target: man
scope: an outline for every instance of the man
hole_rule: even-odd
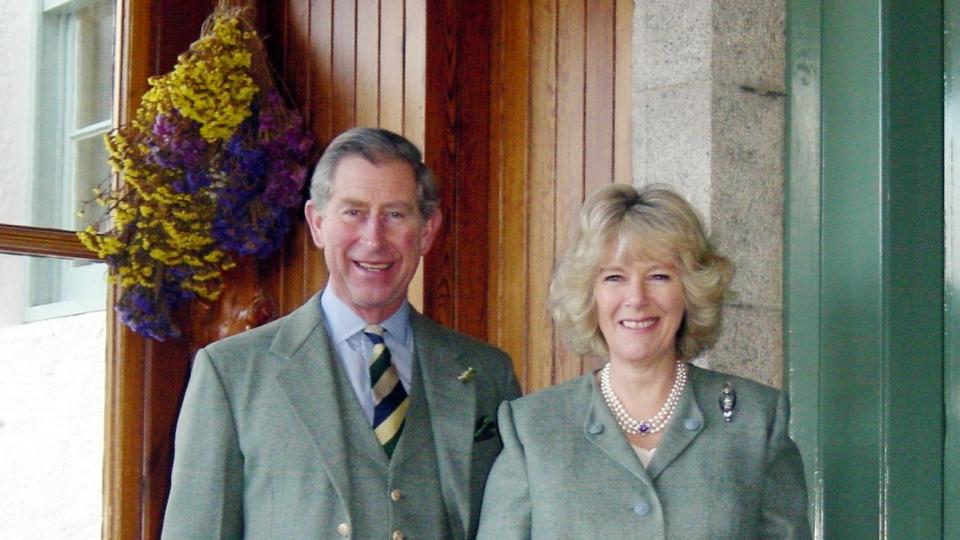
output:
[[[253,330],[218,342],[197,353],[177,428],[171,492],[165,515],[163,538],[211,538],[298,539],[351,537],[363,539],[444,538],[462,539],[474,537],[486,475],[501,446],[494,421],[499,403],[520,395],[509,357],[500,350],[440,326],[411,309],[405,297],[421,256],[429,250],[441,223],[437,191],[418,149],[403,137],[378,128],[354,128],[336,138],[323,155],[314,174],[305,213],[314,243],[323,250],[330,278],[324,290],[288,316]]]

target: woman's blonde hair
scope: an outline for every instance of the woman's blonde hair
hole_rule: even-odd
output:
[[[720,311],[733,271],[732,266],[726,258],[715,253],[703,230],[701,222],[693,208],[684,198],[663,186],[650,186],[639,190],[629,185],[613,184],[595,191],[586,201],[581,211],[578,237],[556,269],[550,288],[550,309],[559,334],[565,338],[574,353],[607,356],[607,346],[598,324],[594,294],[594,284],[601,262],[613,251],[614,259],[622,261],[649,260],[670,260],[678,268],[683,289],[685,313],[675,341],[678,358],[689,359],[715,344],[720,328]]]

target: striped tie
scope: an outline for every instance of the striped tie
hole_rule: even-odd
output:
[[[391,355],[383,340],[383,328],[378,325],[369,325],[363,331],[373,344],[373,349],[369,365],[369,371],[374,402],[374,412],[373,427],[376,437],[388,455],[391,456],[400,437],[409,403],[408,397],[398,376],[397,370],[391,361]]]

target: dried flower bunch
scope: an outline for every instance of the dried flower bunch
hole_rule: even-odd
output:
[[[159,340],[179,337],[180,333],[170,313],[185,300],[197,297],[214,301],[224,288],[223,273],[234,265],[234,256],[249,255],[264,257],[278,248],[291,223],[290,209],[299,206],[313,142],[298,113],[287,107],[271,77],[261,39],[247,21],[250,9],[221,7],[206,21],[201,37],[181,56],[171,73],[149,79],[150,86],[131,121],[105,136],[111,167],[122,175],[122,185],[115,189],[95,192],[96,200],[108,208],[107,221],[78,233],[85,246],[109,264],[112,281],[123,287],[116,308],[125,323],[138,333]]]

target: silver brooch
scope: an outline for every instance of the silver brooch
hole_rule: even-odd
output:
[[[737,400],[737,396],[729,380],[725,385],[719,396],[719,407],[723,417],[726,422],[732,422]]]

